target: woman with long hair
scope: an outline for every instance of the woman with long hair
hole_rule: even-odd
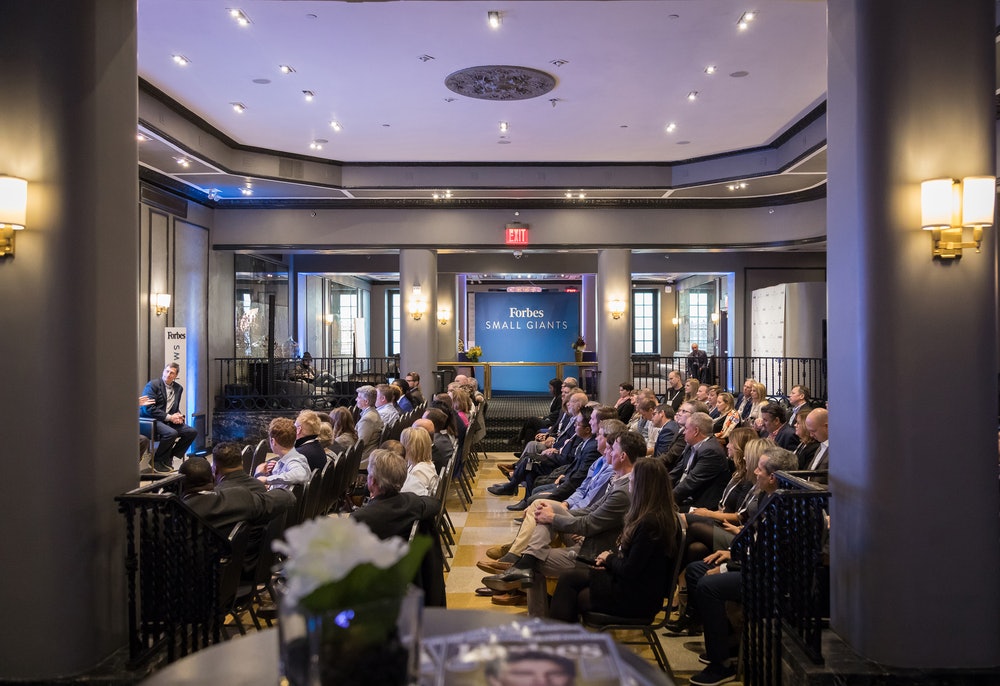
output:
[[[684,402],[692,402],[696,400],[697,393],[701,383],[697,377],[691,377],[686,380],[684,387],[685,389],[685,393]]]
[[[632,417],[635,411],[635,406],[632,401],[633,384],[625,382],[619,385],[619,397],[614,406],[617,411],[619,420],[627,424]]]
[[[796,417],[795,424],[795,431],[800,441],[794,452],[798,459],[799,467],[800,470],[806,470],[814,457],[820,446],[819,442],[814,439],[806,426],[806,418],[813,409],[808,406],[801,408]]]
[[[717,394],[716,408],[718,411],[718,416],[715,420],[713,427],[715,434],[718,439],[727,439],[732,432],[739,426],[742,420],[739,414],[735,409],[735,399],[729,392],[722,392]]]
[[[748,421],[759,434],[763,429],[763,420],[761,416],[761,411],[768,402],[766,387],[763,383],[757,382],[753,382],[751,390],[751,406]]]
[[[577,622],[581,613],[592,610],[621,616],[653,618],[663,605],[664,581],[672,575],[677,556],[676,539],[679,524],[668,473],[660,459],[640,458],[635,463],[630,482],[631,501],[618,542],[617,550],[603,552],[597,556],[591,569],[576,569],[560,577],[550,607],[549,617],[568,622]]]
[[[335,452],[341,454],[353,446],[358,441],[358,435],[356,431],[354,418],[350,410],[346,407],[340,406],[330,412],[330,416],[332,423],[333,442],[330,448]]]
[[[407,462],[407,475],[400,492],[410,492],[423,496],[434,496],[437,487],[438,477],[435,471],[431,456],[431,439],[429,434],[423,427],[409,427],[402,430],[400,441],[404,449],[404,456]]]

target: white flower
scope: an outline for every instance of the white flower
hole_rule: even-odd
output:
[[[287,556],[285,569],[288,581],[287,592],[289,599],[297,603],[324,584],[342,580],[357,566],[368,562],[381,569],[388,569],[398,562],[408,551],[408,542],[401,538],[379,539],[366,525],[349,518],[319,517],[285,531],[285,541],[275,541],[273,545],[274,550]]]

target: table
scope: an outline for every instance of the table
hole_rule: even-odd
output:
[[[177,686],[189,684],[239,684],[243,686],[273,686],[277,683],[278,667],[278,631],[273,629],[253,633],[209,647],[166,666],[141,683],[145,686]],[[506,625],[517,618],[510,615],[482,610],[449,610],[442,608],[425,608],[423,619],[423,635],[429,637],[445,635],[480,628]],[[618,647],[620,654],[640,677],[642,686],[674,686],[667,676],[651,664],[625,648]]]

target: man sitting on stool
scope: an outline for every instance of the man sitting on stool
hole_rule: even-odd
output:
[[[155,434],[160,440],[153,458],[153,468],[155,472],[168,473],[173,471],[173,457],[182,458],[197,436],[197,430],[185,424],[184,414],[179,412],[180,400],[184,388],[175,380],[179,372],[179,364],[170,362],[164,367],[161,378],[151,380],[145,385],[142,395],[153,399],[153,403],[140,407],[140,416],[156,420]]]

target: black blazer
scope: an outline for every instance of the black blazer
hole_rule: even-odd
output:
[[[680,460],[674,470],[674,494],[678,507],[703,507],[714,509],[717,505],[723,491],[731,476],[731,466],[718,441],[713,435],[696,446],[692,466],[684,477],[684,458]]]
[[[177,413],[179,409],[183,387],[177,382],[173,382],[174,401],[171,407],[167,407],[167,398],[166,385],[161,377],[150,381],[145,385],[142,395],[148,396],[154,400],[154,404],[140,407],[140,416],[155,419],[165,423],[167,415]]]

